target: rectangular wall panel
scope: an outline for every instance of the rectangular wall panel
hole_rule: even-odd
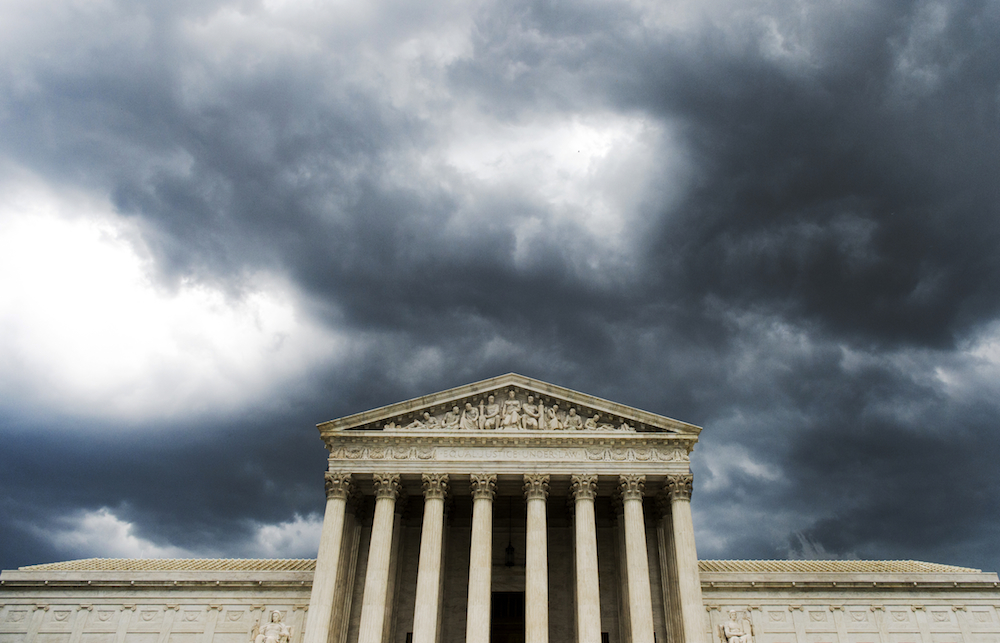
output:
[[[125,643],[157,643],[158,636],[158,632],[128,632],[125,637]]]
[[[86,632],[81,635],[80,643],[114,643],[115,636],[115,632]]]
[[[212,643],[248,643],[250,639],[249,633],[241,633],[229,632],[221,633],[217,632],[213,638]]]

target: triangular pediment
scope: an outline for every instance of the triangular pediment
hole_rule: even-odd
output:
[[[577,431],[616,433],[629,432],[647,433],[652,432],[697,436],[702,429],[697,426],[517,374],[507,374],[318,424],[321,434],[353,430],[390,431],[422,430],[441,431]]]

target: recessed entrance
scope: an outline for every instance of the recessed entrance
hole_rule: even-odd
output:
[[[491,643],[525,643],[525,592],[493,592],[491,604],[491,628],[490,639]]]

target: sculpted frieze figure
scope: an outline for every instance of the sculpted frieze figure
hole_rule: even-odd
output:
[[[459,428],[459,424],[462,416],[461,411],[457,405],[452,408],[453,409],[445,414],[442,425],[442,428],[447,429],[452,429]]]
[[[521,414],[522,406],[520,401],[516,399],[514,390],[508,390],[508,398],[504,401],[502,409],[502,417],[500,423],[500,428],[505,429],[517,429],[521,428]]]
[[[473,406],[471,402],[467,402],[460,421],[460,428],[466,430],[474,430],[480,428],[479,418],[480,416],[479,410]]]
[[[752,643],[752,624],[746,619],[740,619],[741,614],[734,610],[729,610],[729,620],[719,625],[720,637],[725,643]]]
[[[436,415],[433,409],[418,411],[418,417],[404,415],[389,419],[380,427],[386,430],[511,430],[533,430],[636,431],[636,427],[630,425],[627,419],[616,415],[606,417],[590,408],[575,406],[563,411],[557,403],[550,406],[526,391],[511,388],[506,389],[502,401],[497,401],[496,394],[487,394],[485,398],[456,400],[450,410],[443,406]]]
[[[423,414],[423,419],[416,419],[404,428],[409,429],[433,429],[440,428],[440,421],[434,416],[430,415],[430,413],[425,411]]]
[[[480,429],[493,430],[498,429],[500,417],[500,405],[495,403],[495,397],[489,394],[486,405],[480,402]]]
[[[552,407],[546,410],[546,414],[547,428],[550,430],[559,430],[565,428],[560,418],[558,405],[553,405]]]
[[[586,429],[591,430],[614,430],[614,426],[606,423],[601,423],[601,414],[595,414],[595,415],[587,419],[584,424]]]
[[[256,623],[251,633],[251,643],[289,643],[293,634],[293,628],[287,625],[281,621],[282,617],[279,611],[275,610],[271,612],[269,622],[262,625]]]
[[[689,461],[689,457],[682,449],[676,448],[668,452],[659,452],[660,459],[664,461]]]
[[[529,430],[535,430],[540,428],[541,412],[540,407],[534,404],[534,397],[528,394],[526,403],[522,407],[522,411],[521,428]]]

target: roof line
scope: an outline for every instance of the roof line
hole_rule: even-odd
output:
[[[88,558],[20,567],[17,571],[28,572],[61,571],[66,572],[156,572],[185,572],[296,571],[305,572],[314,571],[315,559],[290,558],[274,559],[238,559],[202,558],[167,559]],[[774,560],[698,560],[701,573],[767,574],[824,573],[882,574],[946,574],[950,573],[981,574],[979,569],[911,560],[797,560],[778,559]]]

